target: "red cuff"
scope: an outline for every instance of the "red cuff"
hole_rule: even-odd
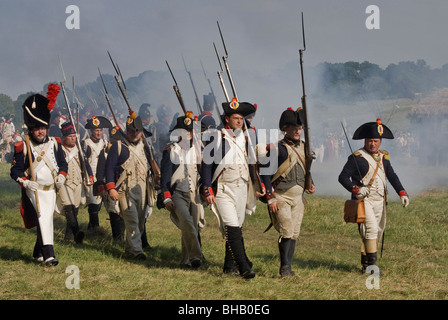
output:
[[[353,191],[352,189],[353,194],[356,194],[354,195],[358,194],[359,190],[359,187],[355,185],[354,187],[353,185]]]
[[[167,192],[164,192],[164,199],[168,199],[172,197],[170,192],[169,191],[165,191]]]
[[[115,183],[113,182],[108,183],[106,184],[106,188],[108,191],[112,189],[113,189],[117,188],[115,187]]]
[[[63,171],[62,171],[60,171],[59,174],[62,174],[66,179],[67,173]]]
[[[399,196],[401,196],[399,197],[408,196],[405,190],[403,190],[399,192]]]

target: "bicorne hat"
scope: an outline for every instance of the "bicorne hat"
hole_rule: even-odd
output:
[[[297,110],[293,110],[292,108],[287,108],[281,115],[279,122],[279,129],[283,131],[284,127],[290,125],[297,126],[303,125],[303,117],[304,117],[302,108],[298,108]]]
[[[86,129],[90,129],[91,130],[99,128],[111,128],[112,126],[111,122],[106,118],[101,116],[97,116],[93,115],[92,117],[87,120],[87,124],[85,126]]]
[[[195,121],[199,121],[197,116],[193,116],[193,112],[189,111],[188,110],[184,116],[182,116],[178,117],[175,125],[170,131],[171,132],[177,129],[193,130]],[[199,123],[201,127],[201,132],[205,130],[206,128],[205,123],[204,125],[201,121]]]
[[[369,139],[379,138],[380,139],[384,138],[385,139],[394,139],[393,133],[391,131],[386,125],[382,124],[379,117],[376,122],[371,122],[365,123],[358,128],[354,133],[353,138],[354,140]]]
[[[222,103],[223,111],[224,109],[224,114],[225,116],[229,116],[233,114],[240,114],[244,117],[245,117],[250,114],[256,112],[257,109],[256,109],[254,105],[248,102],[238,102],[236,98],[233,98],[231,102],[228,102]]]

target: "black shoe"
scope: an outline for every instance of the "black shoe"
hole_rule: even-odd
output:
[[[200,267],[201,265],[201,260],[199,259],[195,259],[191,261],[191,264],[192,268],[196,269]]]
[[[74,240],[76,240],[74,241],[78,244],[82,244],[83,242],[83,238],[84,240],[85,235],[83,231],[79,231],[76,235]]]
[[[135,256],[133,257],[137,260],[146,260],[146,255],[142,253],[140,253]]]
[[[254,278],[256,274],[255,274],[254,270],[250,269],[250,270],[243,272],[241,275],[243,278],[248,279]]]
[[[46,259],[44,263],[47,266],[54,266],[58,265],[59,261],[54,257],[49,257],[51,258]]]

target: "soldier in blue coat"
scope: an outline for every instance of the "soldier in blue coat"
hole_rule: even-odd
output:
[[[314,183],[309,191],[305,189],[305,142],[301,140],[301,136],[303,125],[301,118],[301,112],[289,108],[282,113],[279,123],[279,129],[284,133],[284,138],[274,145],[270,145],[267,154],[268,158],[275,157],[277,164],[273,170],[272,174],[264,174],[261,176],[266,188],[266,200],[272,224],[279,234],[278,247],[280,255],[280,269],[279,273],[283,277],[295,275],[291,268],[296,242],[299,238],[302,221],[304,213],[304,201],[303,196],[304,192],[310,194],[315,192]],[[265,165],[271,165],[271,161]]]
[[[206,127],[198,121],[193,121],[193,116],[192,112],[188,112],[185,116],[178,117],[176,124],[171,130],[173,136],[177,136],[178,140],[165,147],[162,158],[161,167],[161,189],[164,199],[164,204],[167,210],[171,211],[171,219],[174,223],[181,231],[182,255],[180,265],[186,268],[198,268],[204,261],[201,247],[200,236],[200,228],[203,210],[199,189],[200,181],[201,145],[199,134]],[[192,127],[196,124],[199,133]]]
[[[119,202],[120,214],[124,220],[126,232],[126,239],[125,252],[132,257],[143,260],[147,258],[143,251],[141,235],[144,230],[144,226],[146,218],[146,206],[152,207],[155,199],[155,193],[153,175],[150,164],[151,157],[147,147],[143,139],[143,127],[141,119],[133,113],[127,118],[125,139],[113,143],[107,156],[105,177],[106,179],[106,188],[111,199]]]
[[[390,162],[390,156],[388,152],[384,150],[380,150],[382,139],[394,139],[392,131],[386,125],[382,124],[380,118],[375,122],[369,122],[362,125],[356,130],[353,136],[354,141],[364,139],[364,146],[350,155],[339,176],[338,180],[345,189],[351,193],[353,199],[360,199],[364,200],[365,213],[366,217],[365,222],[359,224],[359,231],[362,239],[361,254],[361,263],[363,272],[373,272],[372,268],[366,269],[370,266],[376,266],[377,258],[378,241],[382,238],[386,224],[386,220],[387,188],[386,183],[388,180],[399,196],[404,207],[407,207],[409,203],[409,197],[401,183]]]
[[[62,187],[65,183],[68,167],[59,138],[48,137],[48,133],[51,111],[54,106],[59,90],[58,85],[50,84],[47,93],[47,97],[37,94],[29,96],[22,105],[25,124],[29,131],[29,139],[27,138],[25,143],[21,142],[16,143],[10,175],[22,188],[21,212],[26,228],[37,227],[37,238],[34,248],[33,257],[38,261],[50,266],[58,265],[54,250],[54,236],[53,219],[56,203],[56,190]]]
[[[248,145],[247,134],[243,131],[244,123],[244,117],[255,111],[255,107],[249,102],[239,102],[234,98],[231,102],[222,104],[224,111],[224,127],[216,133],[204,149],[202,165],[202,177],[203,181],[202,192],[213,212],[217,216],[222,234],[226,241],[225,246],[226,251],[223,269],[224,273],[238,273],[243,277],[249,279],[255,276],[251,261],[247,257],[243,238],[242,229],[246,213],[250,214],[255,211],[257,198],[263,194],[256,194],[254,183],[257,173],[253,169],[254,162],[249,159],[251,145]]]

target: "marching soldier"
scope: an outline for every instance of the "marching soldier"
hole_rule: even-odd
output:
[[[121,128],[118,125],[112,128],[109,128],[109,142],[106,148],[102,150],[99,156],[96,177],[96,181],[94,185],[94,191],[102,197],[105,208],[109,215],[110,222],[113,240],[120,242],[124,240],[124,234],[125,230],[124,221],[120,213],[118,202],[111,199],[106,189],[106,176],[105,178],[107,156],[113,143],[125,139],[125,135]]]
[[[386,179],[390,182],[395,191],[399,194],[401,200],[404,207],[407,207],[409,203],[409,198],[398,177],[391,166],[389,152],[379,149],[383,139],[394,139],[392,131],[386,125],[382,124],[380,118],[375,122],[369,122],[362,125],[356,130],[353,136],[354,140],[364,139],[364,147],[356,151],[349,157],[340,174],[338,179],[342,186],[352,194],[352,199],[364,199],[366,222],[359,224],[359,231],[362,239],[361,256],[362,271],[366,273],[367,267],[376,265],[377,257],[378,242],[381,238],[384,232],[386,224],[386,215],[387,193]]]
[[[303,196],[304,192],[311,194],[315,192],[314,184],[310,190],[304,190],[305,184],[305,142],[300,139],[303,126],[299,111],[295,111],[290,107],[281,114],[279,125],[280,130],[284,133],[284,138],[277,143],[274,147],[271,144],[267,154],[268,159],[275,156],[277,164],[274,174],[270,175],[262,175],[261,177],[266,187],[266,199],[272,224],[279,234],[278,247],[280,255],[280,270],[279,272],[282,277],[295,276],[291,268],[296,242],[300,234],[300,230],[304,212],[304,205]]]
[[[134,258],[143,260],[147,258],[143,252],[141,236],[144,229],[146,214],[146,206],[153,207],[155,195],[153,180],[153,175],[150,165],[150,155],[142,138],[143,132],[143,127],[141,119],[133,113],[127,118],[126,125],[126,134],[125,139],[115,142],[111,147],[107,157],[106,166],[106,188],[112,200],[119,202],[120,212],[124,220],[126,232],[126,242],[125,251]]]
[[[256,110],[252,104],[245,102],[239,103],[235,98],[229,103],[223,103],[225,126],[215,136],[213,141],[214,147],[210,154],[204,153],[202,162],[203,194],[214,213],[217,217],[220,224],[220,229],[225,239],[226,251],[223,272],[228,273],[236,273],[235,264],[238,268],[239,274],[245,278],[252,278],[256,275],[246,254],[242,231],[242,227],[246,212],[251,213],[256,209],[256,196],[263,196],[259,193],[255,193],[252,182],[255,177],[253,176],[252,165],[248,162],[247,139],[243,131],[244,117]],[[205,148],[209,149],[209,143]]]
[[[107,145],[106,141],[103,138],[103,128],[111,128],[112,126],[110,122],[107,118],[100,116],[92,116],[84,127],[91,132],[90,137],[84,140],[84,150],[87,162],[89,162],[94,177],[96,177],[98,158],[101,152]],[[93,186],[85,186],[86,191],[89,219],[88,229],[100,234],[104,234],[104,230],[99,224],[99,214],[102,202],[102,197],[93,193]]]
[[[65,240],[74,241],[81,245],[84,237],[84,232],[80,230],[77,217],[79,211],[79,207],[85,200],[83,193],[83,175],[88,174],[89,184],[93,184],[93,174],[88,161],[85,165],[87,172],[82,172],[81,160],[79,156],[80,151],[76,145],[77,134],[71,121],[61,124],[61,128],[63,143],[62,147],[68,166],[68,170],[66,180],[63,186],[58,191],[57,196],[57,203],[58,209],[65,217],[67,222]]]
[[[187,268],[191,267],[196,268],[200,267],[203,261],[203,258],[199,236],[199,224],[201,204],[199,189],[201,154],[201,150],[195,142],[198,140],[193,139],[193,128],[194,124],[192,112],[187,112],[186,116],[182,116],[178,118],[175,127],[170,131],[179,136],[179,140],[167,146],[164,150],[161,165],[161,187],[164,198],[164,204],[167,210],[171,211],[171,219],[181,231],[182,254],[181,261],[181,266]]]
[[[54,266],[58,264],[54,250],[54,237],[53,218],[56,201],[56,189],[64,185],[67,173],[68,165],[65,159],[61,144],[57,139],[48,136],[48,131],[51,114],[59,91],[59,86],[51,83],[48,87],[47,97],[37,94],[32,95],[27,98],[22,106],[24,111],[23,115],[25,124],[30,132],[26,137],[26,144],[22,141],[15,144],[15,151],[11,168],[11,178],[19,183],[22,187],[21,212],[26,228],[37,226],[37,238],[34,248],[33,256],[36,260],[44,263],[49,266]]]

